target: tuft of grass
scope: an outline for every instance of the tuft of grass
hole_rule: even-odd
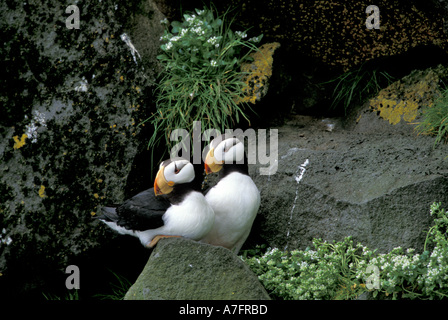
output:
[[[334,83],[335,85],[332,96],[333,101],[330,107],[333,108],[342,107],[346,113],[353,103],[362,102],[369,97],[377,93],[384,87],[390,84],[394,81],[394,77],[385,71],[380,71],[376,69],[372,69],[366,68],[363,64],[361,66],[348,71],[345,73],[323,84]]]
[[[108,294],[97,294],[93,297],[100,299],[101,300],[123,300],[125,295],[129,289],[132,285],[132,283],[127,279],[123,276],[117,274],[112,271],[110,271],[114,276],[116,281],[110,284],[112,293]]]
[[[436,100],[432,106],[428,106],[423,113],[423,117],[421,122],[415,129],[421,134],[433,135],[436,136],[434,147],[435,147],[442,142],[446,143],[448,140],[448,87],[445,87],[442,92],[441,96]]]
[[[70,291],[63,296],[58,296],[53,294],[47,293],[48,294],[42,293],[46,300],[52,301],[69,300],[80,300],[79,297],[78,290],[72,290],[74,291]]]
[[[235,31],[231,30],[233,19],[228,17],[229,10],[222,15],[218,15],[216,9],[204,7],[204,10],[197,10],[183,14],[183,21],[174,21],[170,23],[166,20],[160,21],[168,25],[161,39],[161,49],[163,53],[157,57],[164,68],[156,88],[156,102],[157,110],[144,122],[150,122],[154,129],[153,134],[149,141],[148,147],[153,148],[163,140],[169,148],[174,143],[170,138],[172,132],[176,129],[186,130],[191,134],[195,120],[201,123],[201,133],[209,129],[217,129],[223,131],[243,119],[250,123],[247,113],[248,103],[238,103],[244,94],[243,90],[246,85],[243,81],[243,73],[240,67],[243,62],[250,61],[249,53],[258,50],[255,44],[261,40],[261,36],[247,39],[247,31]]]

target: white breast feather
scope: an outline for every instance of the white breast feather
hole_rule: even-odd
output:
[[[249,176],[234,172],[219,181],[219,183],[207,193],[206,199],[214,210],[215,214],[215,223],[209,234],[200,241],[212,244],[226,247],[232,250],[239,251],[239,250],[249,234],[260,205],[260,194],[255,184]]]
[[[145,245],[151,241],[156,235],[170,235],[186,237],[194,240],[198,240],[205,236],[210,230],[214,222],[214,213],[211,207],[207,202],[202,194],[198,192],[191,192],[182,202],[177,205],[172,205],[165,213],[163,218],[165,226],[155,229],[139,232],[138,236],[143,245]]]

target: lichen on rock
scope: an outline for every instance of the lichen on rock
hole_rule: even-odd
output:
[[[397,124],[401,121],[411,123],[416,119],[419,114],[419,110],[424,107],[430,107],[437,98],[441,95],[439,88],[440,80],[448,75],[448,69],[442,64],[437,67],[424,70],[415,70],[410,74],[395,82],[383,89],[373,98],[369,100],[369,104],[372,110],[378,112],[379,116],[393,125]]]
[[[249,55],[253,60],[252,62],[246,63],[241,66],[241,70],[243,74],[243,81],[245,84],[243,90],[244,96],[237,99],[237,103],[248,102],[254,104],[264,96],[265,96],[268,90],[268,81],[272,75],[273,55],[275,50],[280,47],[280,43],[276,42],[272,43],[268,43],[260,46],[259,50]]]
[[[29,290],[51,280],[74,259],[102,245],[111,235],[91,217],[106,200],[115,203],[123,201],[135,157],[143,143],[139,140],[143,127],[135,125],[146,119],[149,113],[152,86],[157,67],[155,53],[159,44],[155,41],[163,30],[159,22],[161,14],[151,1],[116,4],[112,1],[104,0],[100,3],[79,3],[81,18],[80,29],[67,29],[63,22],[69,17],[62,3],[52,0],[45,7],[38,3],[9,1],[0,3],[0,17],[4,44],[0,49],[0,55],[8,61],[2,67],[8,76],[0,81],[0,100],[5,105],[0,118],[0,224],[5,231],[4,237],[13,240],[7,245],[0,245],[0,270],[3,280],[14,284],[0,293],[16,294],[15,290]],[[140,20],[139,30],[145,30],[146,42],[139,51],[142,56],[136,63],[127,44],[120,39],[121,34],[128,32],[135,46],[140,49],[140,42],[135,39],[133,23],[135,16]],[[152,27],[149,31],[145,29],[152,18]],[[51,275],[46,279],[44,273]]]
[[[406,1],[395,1],[379,0],[374,3],[356,0],[346,1],[323,1],[305,0],[297,1],[249,0],[232,0],[231,3],[240,6],[240,18],[246,27],[254,27],[257,32],[264,34],[264,38],[270,41],[277,41],[286,47],[292,47],[295,51],[315,58],[328,66],[341,67],[346,71],[376,58],[398,55],[418,46],[435,46],[446,52],[447,48],[447,38],[443,28],[443,17],[440,11],[431,9],[431,5]],[[365,24],[369,15],[365,12],[367,7],[372,4],[376,5],[380,10],[380,29],[368,29]]]

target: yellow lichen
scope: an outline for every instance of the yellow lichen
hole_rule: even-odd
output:
[[[39,197],[44,198],[46,197],[45,192],[45,186],[43,185],[41,185],[39,191],[38,190]]]
[[[18,136],[14,136],[13,138],[15,143],[14,144],[13,149],[18,149],[22,147],[25,143],[25,140],[28,136],[26,134],[22,134],[21,138],[19,140]]]
[[[436,98],[440,95],[439,84],[439,80],[448,74],[448,70],[442,66],[422,71],[417,71],[393,83],[389,86],[378,93],[378,95],[369,101],[369,105],[374,111],[379,112],[379,116],[394,125],[402,121],[410,123],[414,121],[418,115],[420,107],[430,107]]]
[[[243,81],[246,85],[243,90],[244,94],[243,96],[236,99],[236,103],[249,102],[253,104],[260,99],[267,93],[268,81],[272,74],[273,55],[275,50],[281,45],[276,42],[262,45],[258,50],[250,55],[253,59],[253,61],[242,65],[241,69],[244,75],[243,77]]]
[[[246,28],[254,26],[257,32],[264,34],[266,38],[285,43],[294,48],[298,54],[311,56],[324,63],[333,66],[341,66],[345,72],[368,61],[379,57],[398,55],[418,46],[436,46],[447,52],[448,46],[447,37],[444,31],[444,21],[443,10],[433,10],[409,1],[398,1],[378,0],[372,3],[380,8],[380,29],[367,29],[366,20],[369,15],[365,11],[370,2],[362,1],[331,1],[265,1],[261,3],[267,4],[270,9],[266,10],[266,5],[241,5],[240,18]],[[244,0],[232,1],[244,4]]]

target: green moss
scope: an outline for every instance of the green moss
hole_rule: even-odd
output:
[[[113,1],[103,0],[101,5],[90,3],[78,4],[82,13],[81,29],[65,29],[65,6],[56,1],[51,1],[45,6],[28,2],[15,5],[3,2],[0,6],[1,19],[5,22],[1,32],[4,44],[0,49],[0,54],[9,62],[1,66],[9,78],[0,80],[0,100],[7,108],[1,110],[0,125],[0,200],[1,224],[12,241],[9,246],[3,246],[0,255],[0,271],[5,279],[18,274],[22,275],[15,284],[18,288],[33,287],[41,280],[31,274],[42,274],[28,270],[57,270],[66,266],[69,260],[97,246],[110,236],[90,218],[105,201],[115,203],[123,200],[128,175],[140,144],[138,139],[143,129],[135,124],[147,118],[151,106],[152,64],[154,58],[136,64],[128,47],[120,38],[124,26],[132,17],[133,4],[120,3],[117,11]],[[36,111],[45,118],[45,126],[35,120],[36,142],[26,135]],[[74,90],[82,80],[87,83],[87,92]]]

